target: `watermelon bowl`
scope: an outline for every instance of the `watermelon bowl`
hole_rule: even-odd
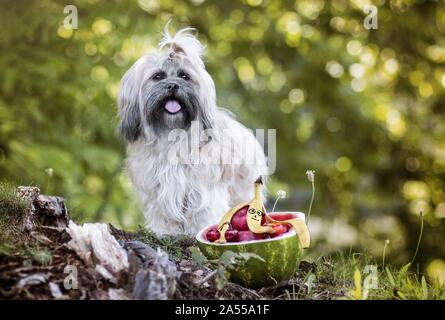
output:
[[[295,229],[291,227],[284,233],[279,236],[256,240],[237,242],[216,243],[207,240],[206,236],[211,229],[216,226],[209,226],[204,228],[197,234],[196,238],[199,247],[203,254],[210,260],[218,259],[225,251],[232,251],[236,253],[254,253],[261,257],[264,261],[257,259],[249,259],[235,271],[231,272],[230,280],[246,287],[256,288],[272,286],[281,281],[290,279],[294,276],[304,251],[301,245]],[[275,212],[268,215],[276,220],[285,220],[296,218],[306,221],[304,213],[298,212]]]

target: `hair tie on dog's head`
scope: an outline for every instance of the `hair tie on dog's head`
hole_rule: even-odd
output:
[[[169,54],[169,58],[171,59],[178,53],[186,55],[185,54],[185,52],[183,48],[182,48],[177,44],[173,42],[170,47],[171,52]]]

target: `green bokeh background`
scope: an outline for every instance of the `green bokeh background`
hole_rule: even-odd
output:
[[[372,1],[378,8],[378,30],[367,30],[363,25],[365,0],[322,0],[166,1],[150,0],[128,1],[12,1],[0,0],[0,177],[21,184],[38,185],[44,193],[61,195],[66,198],[74,216],[84,221],[106,221],[129,230],[144,222],[129,182],[122,169],[125,150],[116,133],[116,98],[120,78],[135,60],[145,53],[156,50],[162,28],[172,18],[171,30],[190,25],[196,27],[200,38],[207,46],[206,64],[216,83],[219,105],[231,109],[249,128],[275,128],[277,132],[277,170],[270,181],[269,188],[272,199],[280,188],[289,196],[278,204],[279,209],[307,210],[312,188],[304,173],[310,168],[316,171],[316,198],[310,226],[314,239],[313,255],[318,255],[335,250],[368,252],[381,258],[385,239],[391,240],[387,251],[394,264],[410,260],[417,244],[420,221],[419,211],[424,212],[425,228],[417,261],[430,276],[445,279],[445,36],[445,7],[442,1],[387,0]],[[74,4],[78,10],[78,30],[64,29],[64,6]]]

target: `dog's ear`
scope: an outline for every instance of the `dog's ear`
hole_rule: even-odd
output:
[[[136,80],[136,69],[134,65],[125,74],[121,81],[118,103],[119,107],[119,119],[120,117],[119,132],[120,136],[130,143],[136,141],[142,132],[142,126],[140,112],[138,104],[138,88]]]

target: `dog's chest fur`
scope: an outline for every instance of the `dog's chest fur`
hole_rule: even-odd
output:
[[[234,159],[236,164],[206,164],[199,162],[195,164],[186,163],[172,164],[170,156],[179,150],[181,143],[170,143],[156,139],[149,143],[147,140],[142,139],[129,146],[128,150],[127,169],[141,200],[148,228],[162,234],[184,234],[194,235],[203,227],[212,223],[217,223],[220,217],[233,206],[243,201],[249,200],[253,195],[252,183],[258,176],[260,167],[245,164],[243,159]],[[251,144],[258,144],[257,148],[261,148],[253,136],[242,128],[236,140],[234,149],[237,150],[236,143],[246,143],[246,139],[251,140]],[[220,142],[212,140],[205,145],[208,152],[210,147],[219,153],[223,146]],[[259,164],[264,164],[261,160]]]

